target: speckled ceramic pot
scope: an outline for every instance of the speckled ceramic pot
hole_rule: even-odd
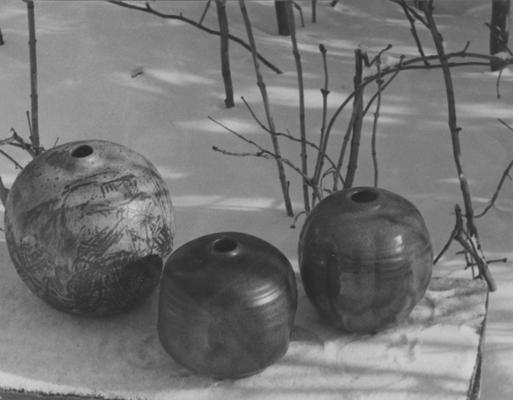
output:
[[[187,243],[175,251],[166,263],[160,289],[158,332],[163,347],[178,362],[196,373],[216,378],[239,378],[257,373],[281,358],[287,350],[297,306],[297,292],[295,276],[288,260],[278,249],[257,237],[237,232],[225,232],[204,236]]]
[[[302,280],[306,293],[323,318],[335,327],[352,332],[374,332],[403,320],[407,317],[415,305],[423,296],[430,280],[432,268],[432,252],[429,235],[422,217],[413,204],[400,196],[385,190],[368,187],[357,187],[335,193],[324,199],[317,205],[307,218],[300,234],[299,259]]]
[[[154,166],[141,155],[121,145],[105,141],[92,140],[72,142],[55,147],[43,153],[27,165],[15,180],[8,196],[5,213],[6,240],[13,264],[23,280],[32,291],[53,307],[69,313],[92,316],[112,315],[127,310],[144,300],[158,284],[164,259],[171,253],[174,234],[173,210],[168,190]]]

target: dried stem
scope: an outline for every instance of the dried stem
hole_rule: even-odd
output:
[[[253,62],[257,79],[257,85],[260,91],[267,121],[268,128],[272,132],[270,134],[274,152],[276,155],[276,161],[278,173],[284,199],[287,216],[292,216],[294,215],[287,181],[283,165],[278,138],[274,133],[276,131],[270,108],[266,87],[261,73],[257,53],[256,46],[250,21],[245,2],[245,0],[239,0],[239,3],[245,26],[252,53]]]
[[[132,9],[148,13],[166,19],[172,19],[182,21],[210,34],[220,36],[221,32],[207,27],[180,14],[167,14],[153,9],[147,1],[143,7],[135,4],[125,2],[121,0],[105,0],[106,2],[130,9]],[[257,53],[258,59],[271,70],[278,74],[282,74],[282,71],[259,53]],[[229,34],[229,39],[239,44],[247,50],[251,51],[251,46],[239,37]]]
[[[381,105],[381,96],[383,88],[383,80],[381,79],[376,80],[378,86],[377,91],[377,101],[376,108],[374,114],[371,141],[371,148],[372,156],[374,171],[374,186],[378,187],[379,172],[376,147],[377,128]],[[376,65],[379,74],[381,71],[381,59],[379,56],[376,61]]]
[[[513,159],[512,159],[504,171],[500,179],[496,189],[492,197],[487,205],[483,211],[475,216],[475,218],[478,218],[483,216],[493,207],[494,207],[498,197],[506,178],[512,179],[510,173],[513,167]]]
[[[6,152],[4,150],[0,149],[0,154],[1,154],[5,157],[15,165],[15,168],[20,169],[20,170],[23,169],[23,166],[20,164],[11,156]]]
[[[304,143],[308,146],[319,152],[319,148],[318,145],[306,139],[304,141],[300,138],[298,138],[290,134],[282,132],[276,131],[274,135],[283,137],[289,140],[300,143]],[[244,97],[240,97],[246,106],[250,113],[253,118],[262,129],[268,133],[272,133],[269,129],[258,117],[252,108],[249,104]],[[324,154],[325,160],[330,164],[331,168],[335,168],[335,164],[333,160],[326,154]],[[337,177],[338,179],[343,180],[342,176],[339,174]],[[311,179],[308,180],[311,181]]]
[[[210,7],[212,0],[207,0],[205,7],[199,20],[198,19],[198,24],[201,25],[202,25],[208,11]]]
[[[472,268],[477,267],[479,273],[474,275],[477,278],[483,278],[487,284],[490,291],[496,291],[496,284],[488,269],[488,264],[481,250],[478,242],[465,230],[463,220],[462,212],[460,206],[456,204],[455,209],[455,225],[449,239],[443,247],[438,256],[434,259],[434,263],[438,262],[441,257],[448,249],[453,240],[458,242],[462,246],[464,255],[466,260],[466,268]]]
[[[308,187],[310,179],[304,178],[308,176],[308,167],[306,137],[305,106],[304,86],[303,77],[303,71],[301,62],[301,58],[298,47],[296,35],[296,30],[292,6],[288,7],[288,15],[292,47],[294,56],[297,74],[299,97],[299,121],[301,145],[301,169],[303,176],[302,184],[304,208],[306,212],[310,212],[309,192]],[[292,0],[288,0],[291,4]]]
[[[0,140],[0,146],[8,144],[9,145],[20,148],[26,151],[34,158],[38,155],[35,149],[32,144],[26,141],[21,137],[17,133],[14,128],[11,128],[11,137],[4,139]]]
[[[317,22],[317,0],[311,0],[311,14],[312,22],[315,23]]]
[[[322,113],[322,120],[319,141],[319,152],[317,156],[313,177],[313,182],[318,185],[320,178],[323,166],[324,159],[323,158],[327,151],[328,137],[328,128],[326,127],[327,111],[327,106],[328,96],[330,92],[328,89],[329,85],[329,78],[326,55],[327,53],[326,47],[320,43],[319,48],[322,58],[324,77],[324,84],[321,92],[323,100]],[[335,185],[337,185],[339,181],[335,181]],[[349,101],[347,99],[346,105]],[[337,171],[340,172],[339,168]]]
[[[288,1],[292,1],[293,6],[298,12],[300,16],[301,26],[301,27],[305,27],[305,23],[304,18],[302,7],[295,1],[291,0],[285,0]],[[292,16],[293,18],[293,13]],[[292,30],[292,27],[291,28]]]
[[[404,0],[389,0],[401,6],[406,17],[410,25],[410,31],[415,41],[418,50],[420,55],[424,58],[424,62],[425,66],[429,66],[429,62],[425,59],[425,55],[422,44],[418,35],[417,30],[415,25],[416,21],[412,14],[410,10],[411,7],[407,5]]]
[[[215,0],[218,22],[221,35],[220,36],[220,53],[222,74],[226,96],[224,101],[226,108],[230,108],[234,106],[234,100],[233,87],[231,75],[229,56],[229,31],[228,20],[226,12],[226,0]]]
[[[270,151],[266,149],[262,146],[255,142],[249,139],[217,120],[209,116],[208,118],[215,123],[245,142],[253,146],[259,150],[255,153],[241,152],[234,152],[221,149],[217,146],[213,146],[212,149],[223,154],[233,156],[239,156],[244,157],[248,156],[259,157],[267,159],[273,159],[279,161],[283,164],[288,166],[300,175],[303,176],[302,170],[289,160],[285,158],[283,158],[281,154]],[[294,216],[292,214],[288,216]]]
[[[352,133],[354,117],[354,113],[352,113],[345,132],[342,143],[336,168],[336,173],[340,175],[343,164],[348,144]],[[335,181],[333,187],[333,191],[338,190],[338,181]],[[345,188],[345,183],[344,186]]]
[[[431,0],[424,4],[423,8],[426,19],[442,66],[442,71],[445,84],[448,112],[448,122],[451,138],[453,152],[453,156],[462,194],[465,210],[465,215],[467,223],[467,227],[471,235],[477,235],[477,230],[473,221],[474,214],[472,204],[468,182],[464,172],[460,139],[459,135],[461,130],[457,123],[456,108],[456,103],[450,67],[448,65],[443,43],[443,39],[436,25],[433,15],[433,1]]]
[[[352,130],[350,151],[347,171],[345,179],[344,188],[349,188],[353,186],[356,170],[357,169],[359,152],[363,118],[363,90],[361,86],[363,78],[363,53],[359,48],[355,52],[355,74],[354,79],[355,95],[353,105]]]
[[[29,40],[30,77],[31,97],[31,119],[30,128],[31,134],[30,139],[34,150],[38,155],[41,151],[39,133],[38,114],[38,100],[37,77],[37,64],[36,39],[34,9],[34,4],[33,0],[23,0],[27,5]]]
[[[433,16],[433,0],[429,0],[423,4],[422,8],[437,51],[440,59],[445,84],[448,110],[448,122],[451,138],[453,152],[453,156],[459,181],[465,209],[466,231],[461,229],[457,232],[455,238],[473,258],[479,270],[480,275],[484,278],[488,285],[489,291],[494,291],[496,287],[481,249],[478,232],[474,222],[474,214],[468,182],[464,173],[462,158],[462,153],[459,135],[462,128],[458,128],[456,113],[456,105],[451,73],[445,53],[442,36],[439,31]]]

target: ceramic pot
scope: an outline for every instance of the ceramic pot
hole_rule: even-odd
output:
[[[297,306],[297,292],[295,276],[288,260],[278,249],[257,237],[237,232],[225,232],[204,236],[187,243],[175,251],[166,262],[160,288],[158,331],[161,343],[167,352],[179,363],[196,373],[220,379],[227,378],[238,378],[257,373],[281,358],[286,353]]]
[[[91,316],[111,315],[125,311],[142,302],[158,284],[164,260],[171,252],[174,234],[173,210],[168,190],[154,166],[141,155],[121,145],[105,141],[92,140],[72,142],[55,147],[41,154],[25,167],[14,182],[7,200],[5,214],[6,239],[10,255],[16,270],[29,288],[53,307],[69,313]]]
[[[307,218],[300,234],[299,251],[299,261],[302,280],[307,295],[324,319],[334,326],[350,332],[375,332],[405,319],[424,294],[430,281],[433,258],[429,235],[422,217],[413,204],[396,194],[385,190],[368,187],[357,187],[335,193],[324,199],[315,207]]]

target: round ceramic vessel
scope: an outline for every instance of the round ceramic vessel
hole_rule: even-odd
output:
[[[335,193],[324,199],[316,206],[307,218],[300,234],[299,259],[302,281],[307,295],[324,319],[334,326],[350,332],[374,332],[404,320],[425,293],[431,277],[433,258],[429,235],[421,215],[412,203],[400,196],[386,190],[369,187],[357,187]]]
[[[92,140],[72,142],[55,147],[41,154],[26,166],[16,179],[9,193],[5,213],[6,240],[11,258],[18,273],[31,290],[53,307],[69,313],[91,316],[100,316],[120,313],[142,302],[158,284],[164,259],[171,253],[174,234],[173,210],[168,190],[154,166],[141,155],[121,145],[105,141]]]
[[[226,232],[208,235],[194,240],[177,249],[166,262],[160,289],[158,332],[163,347],[176,361],[196,373],[220,379],[244,377],[259,372],[282,357],[287,350],[297,306],[297,292],[295,276],[288,260],[280,251],[268,243],[254,236],[233,232]]]

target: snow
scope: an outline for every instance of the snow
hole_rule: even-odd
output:
[[[171,21],[97,1],[38,1],[36,7],[41,135],[45,146],[78,139],[99,138],[121,142],[151,159],[169,185],[176,210],[178,246],[198,236],[217,231],[242,231],[262,237],[284,251],[296,269],[298,229],[289,229],[292,220],[286,216],[273,162],[260,159],[227,157],[211,150],[212,145],[234,151],[254,150],[209,120],[209,115],[266,147],[270,140],[252,119],[239,97],[243,95],[261,118],[264,114],[249,52],[233,42],[229,48],[237,106],[231,110],[224,109],[218,39],[178,21]],[[171,398],[226,398],[257,397],[281,384],[280,398],[338,397],[342,391],[347,398],[465,398],[477,345],[476,320],[482,312],[482,293],[443,318],[444,307],[453,307],[457,295],[449,290],[431,290],[411,318],[430,318],[428,299],[435,302],[433,322],[419,329],[409,324],[373,337],[342,337],[320,327],[303,296],[296,325],[310,328],[296,331],[297,336],[285,358],[258,376],[231,383],[216,383],[190,375],[171,360],[159,346],[154,330],[155,298],[133,313],[110,320],[96,321],[70,317],[52,310],[32,295],[15,274],[2,244],[0,255],[3,276],[0,286],[0,386],[62,392]],[[424,215],[436,251],[443,246],[453,226],[453,207],[461,199],[450,147],[443,82],[440,71],[418,71],[401,73],[383,95],[378,135],[380,185],[410,199]],[[394,63],[401,54],[416,55],[416,48],[400,10],[385,0],[341,0],[334,10],[327,1],[319,1],[318,24],[310,23],[309,1],[301,0],[307,25],[297,31],[305,75],[307,134],[316,141],[321,126],[323,73],[318,43],[326,44],[330,80],[329,115],[352,89],[354,49],[359,46],[373,54],[392,43],[386,63]],[[477,212],[484,208],[513,153],[512,135],[496,118],[511,122],[513,91],[511,70],[503,72],[500,99],[496,96],[497,73],[469,67],[453,71],[465,167]],[[496,207],[477,222],[488,258],[509,257],[508,263],[491,265],[500,289],[490,295],[483,363],[482,398],[490,400],[513,398],[510,382],[513,375],[513,312],[511,307],[513,290],[513,186],[507,180]],[[30,105],[27,36],[25,4],[17,0],[3,0],[0,5],[0,25],[7,45],[0,46],[0,131],[7,137],[11,127],[27,137],[26,111]],[[278,76],[262,65],[277,130],[298,133],[296,74],[289,38],[277,36],[272,1],[247,1],[260,52],[285,72]],[[489,8],[482,0],[437,1],[437,18],[448,51],[459,51],[471,39],[470,51],[487,52]],[[446,278],[469,277],[455,244],[435,269],[435,275]],[[370,141],[372,114],[365,122],[357,184],[372,184]],[[203,1],[153,1],[153,7],[198,19],[203,9]],[[246,38],[237,3],[229,2],[231,34]],[[295,210],[301,210],[301,192],[299,177],[288,171]],[[335,155],[348,117],[345,113],[335,125],[330,149]],[[17,172],[7,160],[1,159],[0,175],[6,184],[12,184]],[[298,145],[283,140],[284,156],[299,164]],[[204,23],[216,27],[215,11],[211,8]],[[432,47],[427,31],[418,31],[429,52]],[[30,161],[25,154],[13,152],[24,163]],[[370,371],[377,364],[383,369]]]

